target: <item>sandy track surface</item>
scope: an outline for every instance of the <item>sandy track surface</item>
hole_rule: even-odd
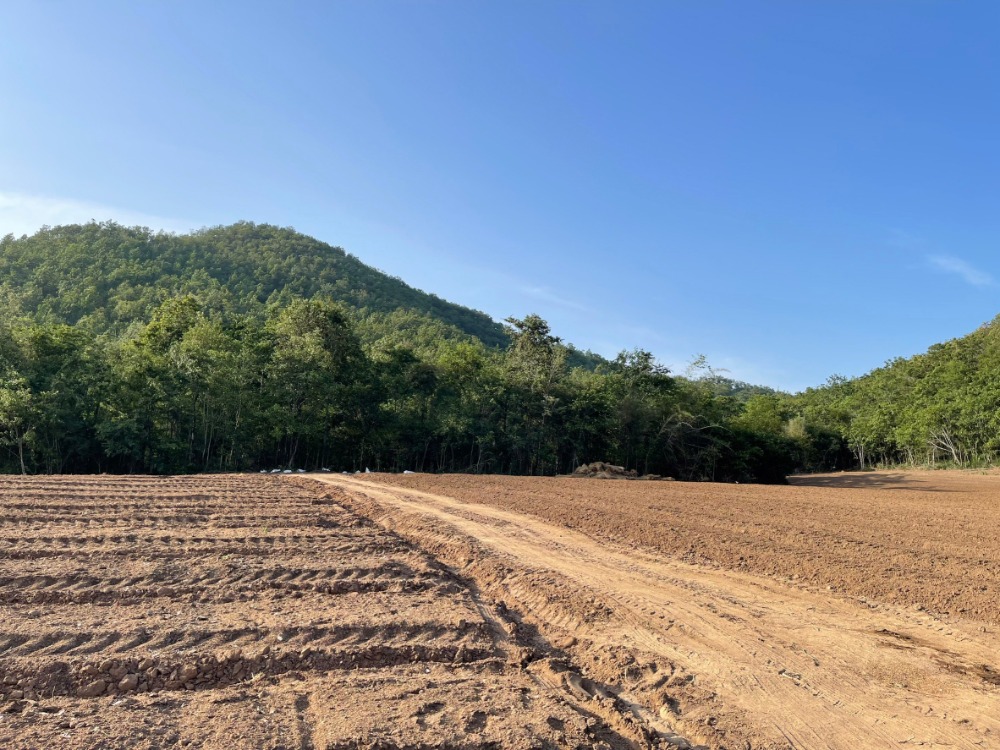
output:
[[[1000,748],[1000,639],[996,633],[999,477],[935,474],[810,478],[812,486],[770,487],[603,482],[591,480],[406,476],[323,477],[341,490],[340,502],[423,546],[474,580],[484,595],[518,614],[542,657],[556,647],[584,668],[595,703],[615,712],[630,708],[651,730],[646,743],[683,743],[677,735],[714,747],[817,748]],[[545,658],[537,658],[536,672],[543,675]]]
[[[588,704],[562,688],[563,677],[581,680],[569,659],[545,655],[548,682],[530,673],[512,616],[486,606],[474,587],[424,550],[338,503],[321,484],[299,485],[267,476],[172,477],[0,478],[0,748],[203,748],[292,750],[370,748],[523,748],[628,747],[630,741]]]

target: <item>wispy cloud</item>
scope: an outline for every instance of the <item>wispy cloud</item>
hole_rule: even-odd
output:
[[[52,226],[77,223],[85,223],[91,220],[103,221],[112,220],[128,225],[140,225],[155,229],[182,232],[195,228],[194,224],[178,219],[151,215],[124,208],[67,198],[34,195],[17,192],[0,191],[0,237],[10,233],[16,236],[34,233],[44,225]]]
[[[575,301],[561,296],[553,292],[549,288],[537,286],[523,285],[518,289],[524,295],[561,307],[582,312],[592,312],[591,308]]]
[[[994,279],[989,273],[976,268],[967,262],[957,257],[946,255],[927,255],[927,262],[936,270],[958,276],[966,283],[973,286],[984,287],[997,285]]]

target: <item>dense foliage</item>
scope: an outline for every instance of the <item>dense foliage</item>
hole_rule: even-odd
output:
[[[424,293],[365,265],[344,251],[288,229],[245,222],[177,236],[109,222],[46,228],[32,236],[0,239],[0,471],[201,471],[283,466],[545,473],[567,472],[584,461],[606,460],[647,472],[697,479],[779,481],[792,469],[837,469],[901,463],[992,464],[1000,455],[1000,321],[910,359],[897,359],[859,379],[831,378],[827,385],[793,396],[719,377],[704,367],[697,377],[672,377],[644,351],[625,352],[612,362],[562,344],[535,315],[501,326],[486,315]]]
[[[797,419],[804,425],[842,436],[848,442],[858,466],[913,464],[981,465],[995,463],[1000,454],[1000,317],[967,336],[931,347],[926,353],[907,359],[897,359],[858,379],[833,378],[823,387],[807,391],[774,406],[778,418]]]
[[[369,268],[342,251],[290,231],[245,223],[177,237],[109,223],[46,229],[31,237],[3,239],[0,249],[0,470],[34,472],[155,472],[224,471],[284,467],[552,474],[568,472],[584,461],[605,460],[642,471],[688,479],[780,481],[793,469],[836,466],[846,452],[836,432],[787,417],[786,396],[704,373],[702,377],[673,377],[645,351],[624,352],[612,363],[565,346],[537,316],[509,320],[503,328],[485,316],[416,291]]]
[[[37,320],[75,324],[80,322],[96,330],[106,330],[138,320],[147,320],[155,308],[172,296],[192,293],[209,309],[229,314],[255,312],[261,304],[285,305],[295,298],[325,297],[366,312],[391,313],[403,308],[437,319],[491,346],[507,346],[503,328],[484,314],[419,291],[368,266],[343,250],[286,228],[244,222],[178,235],[107,222],[53,227],[19,239],[9,234],[0,241],[0,290],[7,288]]]

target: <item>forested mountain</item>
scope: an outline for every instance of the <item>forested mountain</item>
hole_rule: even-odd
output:
[[[979,465],[995,463],[1000,457],[1000,316],[969,335],[933,346],[925,353],[906,359],[898,358],[864,376],[853,380],[835,377],[823,386],[773,404],[777,420],[797,420],[814,428],[837,433],[848,442],[859,466],[901,463],[931,465],[944,462],[954,465]]]
[[[207,309],[228,313],[249,313],[265,305],[285,306],[295,298],[325,297],[366,312],[390,314],[404,309],[450,325],[494,348],[508,344],[503,327],[484,314],[412,288],[400,280],[373,269],[345,251],[289,229],[247,222],[177,235],[107,222],[54,227],[18,239],[9,234],[0,241],[0,289],[8,288],[35,320],[73,324],[82,322],[97,331],[148,319],[154,309],[173,295],[194,294]]]
[[[622,352],[613,362],[568,348],[537,315],[509,319],[503,327],[483,315],[419,292],[369,268],[342,251],[291,231],[246,223],[176,237],[108,223],[54,228],[0,243],[0,470],[27,472],[154,472],[225,471],[285,467],[551,474],[569,472],[581,463],[604,459],[639,471],[688,479],[780,481],[793,469],[830,467],[850,458],[838,433],[769,414],[771,400],[783,404],[784,396],[718,377],[676,378],[644,351]]]

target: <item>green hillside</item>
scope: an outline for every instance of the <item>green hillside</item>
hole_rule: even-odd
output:
[[[304,467],[539,474],[567,473],[586,461],[606,460],[638,471],[680,478],[780,482],[791,469],[814,465],[810,437],[772,432],[772,423],[756,421],[755,398],[778,398],[765,390],[715,377],[692,380],[673,376],[646,351],[621,352],[612,362],[565,345],[537,315],[508,319],[503,327],[483,314],[428,295],[371,268],[341,250],[287,229],[244,223],[177,236],[107,223],[48,228],[32,236],[0,240],[0,470],[29,473],[224,471]]]
[[[566,472],[586,460],[610,460],[632,468],[685,478],[780,481],[786,472],[903,463],[989,464],[1000,459],[1000,321],[852,380],[841,378],[794,396],[720,377],[707,368],[699,379],[671,376],[645,351],[624,352],[612,362],[565,345],[537,315],[501,325],[483,314],[414,289],[334,247],[289,229],[244,223],[176,236],[108,222],[47,228],[33,235],[0,239],[0,471],[186,471],[298,465],[535,473]]]
[[[36,320],[74,324],[82,320],[97,330],[148,319],[154,308],[172,296],[191,293],[210,307],[226,312],[253,312],[263,304],[285,305],[295,298],[328,297],[359,311],[388,314],[401,310],[411,311],[453,327],[491,347],[504,347],[508,342],[502,326],[483,313],[457,305],[418,290],[367,265],[345,251],[290,229],[247,222],[177,235],[108,222],[54,227],[20,239],[9,235],[0,240],[0,287],[12,291],[24,310],[31,310]]]
[[[925,353],[908,358],[899,358],[857,379],[832,378],[824,387],[811,389],[786,401],[783,415],[796,417],[806,424],[841,434],[851,447],[858,465],[891,464],[926,464],[979,465],[995,463],[1000,457],[1000,317],[965,336],[932,347]]]

